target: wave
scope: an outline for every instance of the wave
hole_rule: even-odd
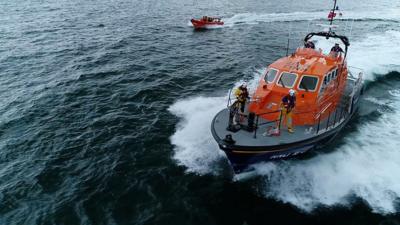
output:
[[[361,68],[365,75],[364,79],[372,81],[382,74],[387,74],[391,71],[396,70],[400,70],[400,61],[398,58],[398,53],[400,50],[400,31],[390,30],[379,34],[368,35],[368,37],[359,41],[351,41],[348,53],[348,64],[351,70],[353,69],[357,71]],[[321,48],[323,52],[328,53],[336,41],[333,39],[325,40],[325,38],[319,37],[314,39],[316,44],[316,48]]]
[[[210,133],[210,125],[213,117],[226,103],[225,97],[217,97],[213,98],[203,97],[196,97],[179,101],[171,106],[169,110],[171,113],[183,119],[178,125],[177,130],[171,138],[171,142],[175,147],[174,159],[178,162],[178,164],[186,167],[188,172],[192,172],[200,174],[215,173],[217,162],[223,157],[223,153],[219,150]]]
[[[390,30],[379,34],[369,35],[366,39],[356,42],[350,46],[350,50],[348,56],[348,64],[359,68],[363,68],[364,72],[366,75],[365,79],[371,80],[375,80],[377,75],[378,76],[381,74],[386,74],[390,72],[395,70],[400,71],[400,61],[398,57],[398,53],[400,50],[400,32],[395,30]]]

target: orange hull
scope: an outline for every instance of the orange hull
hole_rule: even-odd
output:
[[[221,21],[217,22],[214,21],[210,22],[202,20],[200,20],[192,19],[191,22],[192,23],[194,28],[197,29],[212,27],[220,26],[224,25],[224,22]]]

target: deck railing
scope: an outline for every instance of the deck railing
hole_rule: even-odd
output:
[[[352,98],[348,99],[344,99],[337,105],[336,105],[334,110],[327,110],[325,109],[317,113],[309,112],[293,112],[294,115],[314,114],[314,123],[309,127],[311,133],[314,129],[315,135],[322,131],[326,131],[342,122],[342,120],[352,113],[353,107]],[[279,133],[281,130],[282,121],[284,114],[283,116],[282,110],[276,110],[258,114],[253,114],[254,120],[251,125],[248,120],[247,126],[252,126],[248,130],[253,132],[253,137],[257,139],[257,133],[260,128],[266,125],[272,124],[276,123],[276,127],[273,129],[278,129]],[[269,120],[265,122],[260,122],[260,118],[261,116],[279,113],[279,115],[276,120]],[[232,123],[233,119],[233,116],[241,116],[250,117],[250,113],[244,116],[242,113],[237,112],[237,115],[230,115],[229,123]],[[239,126],[245,126],[243,123],[239,122]],[[230,107],[237,103],[236,102],[228,106]],[[231,101],[229,98],[229,102]]]

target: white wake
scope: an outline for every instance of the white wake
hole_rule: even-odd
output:
[[[236,14],[229,18],[222,18],[225,22],[225,26],[229,27],[240,24],[253,24],[273,22],[283,22],[300,21],[323,20],[327,20],[329,10],[323,10],[325,11],[309,12],[301,12],[279,13],[242,13]],[[334,20],[379,20],[400,21],[400,17],[397,9],[395,8],[391,9],[386,7],[384,10],[370,11],[343,11],[341,16],[337,16]]]

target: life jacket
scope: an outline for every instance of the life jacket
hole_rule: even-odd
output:
[[[287,95],[283,97],[282,100],[283,106],[287,109],[293,109],[295,107],[296,97],[294,96]]]
[[[245,102],[249,95],[247,89],[248,88],[244,88],[238,87],[240,88],[237,88],[235,92],[235,96],[236,96],[238,101],[241,102]]]

